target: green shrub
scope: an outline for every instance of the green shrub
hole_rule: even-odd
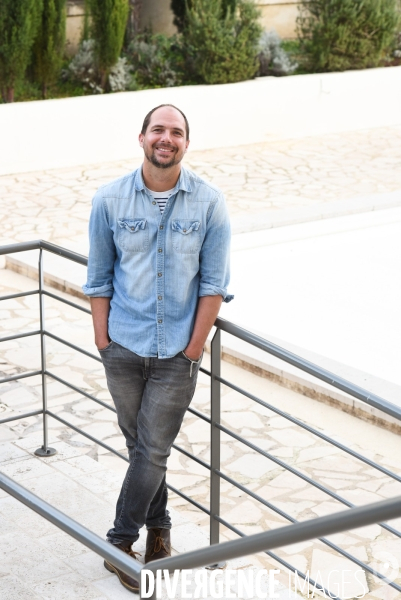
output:
[[[378,66],[381,60],[392,45],[400,16],[398,0],[302,0],[299,16],[297,20],[297,30],[305,67],[312,72],[341,71],[348,69],[357,69]]]
[[[186,60],[187,77],[194,82],[210,84],[228,83],[250,79],[254,77],[258,70],[258,45],[262,30],[258,22],[259,12],[251,1],[238,0],[235,12],[228,10],[224,16],[222,0],[192,0],[186,14],[186,23],[182,38],[183,49]]]
[[[66,23],[66,7],[65,0],[43,0],[43,6],[40,24],[33,48],[33,75],[35,80],[41,85],[42,91],[42,97],[46,99],[48,85],[55,82],[60,72],[63,56],[65,39]]]
[[[258,56],[259,62],[258,76],[265,76],[269,75],[280,76],[292,74],[297,68],[297,63],[292,61],[290,57],[282,46],[282,41],[277,32],[273,30],[264,31],[259,41],[259,52]]]
[[[32,48],[37,32],[42,6],[42,0],[0,0],[0,89],[4,102],[10,102],[14,101],[14,92],[16,84],[23,79],[25,72],[30,61]]]
[[[145,33],[136,36],[129,46],[126,53],[127,58],[132,67],[136,89],[168,87],[179,85],[182,81],[182,76],[180,62],[182,63],[182,59],[179,46],[175,37],[170,38],[162,34],[157,34]]]
[[[124,40],[125,30],[127,22],[129,5],[128,0],[85,0],[90,13],[91,21],[91,36],[94,40],[95,44],[94,51],[97,64],[97,68],[100,74],[100,85],[104,90],[107,86],[109,71],[117,62],[121,52]]]
[[[98,68],[95,56],[95,42],[89,39],[82,42],[78,52],[70,62],[67,69],[63,71],[63,77],[64,81],[69,81],[73,83],[80,84],[85,92],[95,94],[102,94],[105,88],[100,85],[101,75]],[[123,91],[130,87],[131,81],[131,67],[127,63],[127,59],[119,57],[116,63],[108,69],[106,85],[112,92]]]
[[[187,8],[192,8],[193,3],[192,0],[171,0],[171,9],[175,15],[173,23],[177,28],[180,33],[184,30],[186,23],[186,14]],[[222,13],[221,15],[224,19],[229,9],[231,12],[235,12],[237,0],[222,0]]]

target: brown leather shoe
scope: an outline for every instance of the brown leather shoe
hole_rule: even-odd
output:
[[[110,562],[105,560],[104,563],[104,567],[109,571],[115,573],[118,577],[122,585],[128,590],[134,593],[138,593],[140,588],[139,582],[125,573],[120,569],[111,564]],[[136,556],[140,556],[140,553],[132,551],[131,546],[125,547],[121,545],[115,545],[115,547],[121,550],[126,553],[131,557],[136,558]]]
[[[166,558],[171,556],[171,552],[170,529],[161,528],[148,529],[146,545],[145,564],[159,559]]]

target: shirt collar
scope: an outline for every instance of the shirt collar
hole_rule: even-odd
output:
[[[174,188],[174,193],[180,190],[187,192],[191,192],[192,191],[190,183],[189,172],[183,167],[181,167],[180,175],[176,185]],[[134,186],[137,191],[145,190],[145,185],[143,181],[142,174],[142,168],[138,168],[135,174]]]

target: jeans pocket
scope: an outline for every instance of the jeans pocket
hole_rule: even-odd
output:
[[[185,360],[190,363],[190,377],[192,377],[193,367],[195,364],[198,369],[200,365],[200,364],[202,360],[204,351],[202,351],[202,353],[199,359],[197,360],[193,360],[188,357],[183,350],[181,353]]]
[[[106,351],[112,346],[113,342],[112,339],[107,346],[103,348],[97,350],[100,352],[102,352]]]

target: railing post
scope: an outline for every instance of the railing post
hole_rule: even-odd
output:
[[[43,256],[42,247],[39,252],[39,261],[38,265],[39,279],[39,300],[40,322],[40,334],[41,356],[41,367],[42,389],[43,421],[43,446],[39,448],[35,451],[35,455],[43,457],[51,456],[57,453],[56,449],[48,447],[47,409],[47,393],[46,370],[46,358],[45,333],[45,318],[44,297],[43,293],[44,287]]]
[[[219,544],[219,529],[220,525],[215,516],[220,516],[220,477],[216,471],[220,470],[220,429],[215,425],[219,425],[221,420],[221,382],[215,377],[220,377],[221,371],[221,330],[217,328],[211,342],[211,421],[210,476],[210,545]],[[222,568],[224,563],[211,564],[209,568]]]

